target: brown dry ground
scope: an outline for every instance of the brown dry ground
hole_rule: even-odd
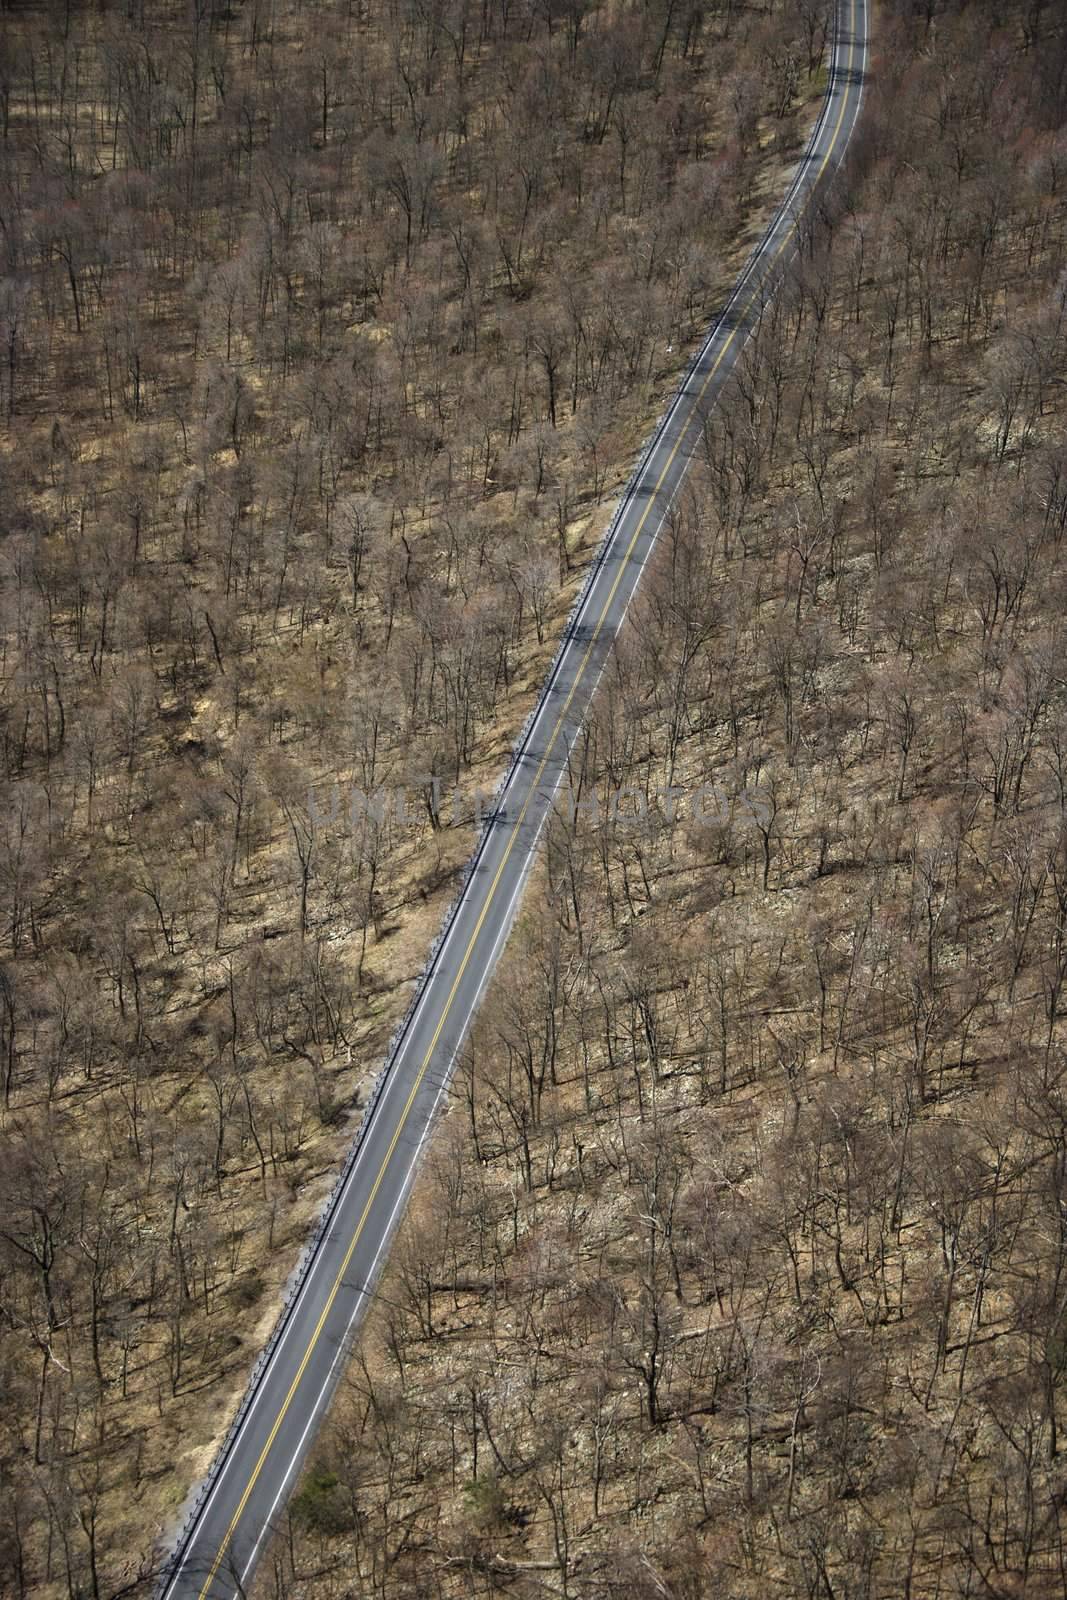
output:
[[[306,13],[274,12],[268,49],[255,10],[213,18],[194,160],[160,86],[185,92],[189,19],[159,10],[142,38],[137,19],[29,10],[6,15],[5,190],[27,288],[3,299],[4,330],[20,360],[6,372],[0,455],[10,513],[5,618],[6,899],[3,1322],[5,1384],[3,1580],[14,1594],[97,1594],[132,1580],[209,1460],[339,1156],[472,841],[471,827],[389,827],[380,839],[316,825],[307,797],[364,782],[369,727],[379,726],[374,784],[403,783],[431,762],[446,772],[455,752],[446,709],[402,709],[436,595],[488,622],[507,672],[480,661],[472,737],[458,764],[466,789],[496,781],[627,464],[657,414],[702,316],[722,293],[775,197],[817,90],[804,80],[784,119],[766,115],[794,61],[761,61],[775,9],[668,49],[664,80],[631,85],[635,148],[653,147],[668,106],[685,97],[676,151],[694,170],[717,157],[740,186],[703,226],[701,253],[655,301],[639,369],[616,385],[610,418],[562,407],[558,429],[547,424],[543,378],[531,366],[519,439],[507,445],[506,411],[490,415],[491,467],[478,479],[482,435],[465,428],[470,391],[511,358],[545,301],[540,265],[509,295],[499,263],[481,261],[481,352],[460,327],[463,293],[438,267],[442,219],[376,303],[352,262],[373,234],[356,137],[368,112],[341,76],[330,88],[328,137],[298,141],[317,91]],[[386,444],[358,456],[320,419],[329,378],[378,385]],[[466,94],[488,124],[498,70],[565,47],[531,20],[525,38],[472,46]],[[320,7],[348,70],[361,49],[380,70],[394,18]],[[519,607],[498,597],[536,559],[550,569],[539,643],[528,593]],[[726,81],[755,109],[754,146],[740,163],[722,101]],[[604,231],[629,252],[643,248],[650,219],[604,201]],[[368,522],[367,566],[357,590],[345,566],[346,542],[360,515]],[[315,835],[307,930],[300,936],[297,847]],[[550,224],[571,248],[574,282],[597,266],[559,207]],[[617,154],[593,144],[588,190],[614,189]],[[448,219],[485,201],[453,175],[442,186]],[[224,266],[236,262],[243,276],[227,352]],[[317,302],[308,262],[324,227],[330,268]],[[585,20],[589,48],[627,13],[606,10]],[[419,296],[436,270],[444,337]],[[285,217],[272,184],[281,171],[297,199]],[[296,152],[276,148],[290,102]],[[538,445],[549,463],[540,493],[530,487]],[[398,207],[380,224],[396,248]],[[408,369],[395,351],[410,325]],[[449,353],[438,387],[434,351]]]
[[[635,826],[562,816],[457,1078],[454,1095],[331,1422],[256,1587],[261,1596],[568,1596],[1053,1597],[1067,1582],[1061,1413],[1067,1271],[1063,984],[1067,972],[1064,630],[1067,506],[1063,403],[1066,245],[1063,21],[1040,8],[939,7],[932,28],[888,8],[850,185],[747,354],[734,394],[715,421],[600,699],[580,769],[587,797],[631,783],[648,795],[716,783],[731,805],[726,821]]]

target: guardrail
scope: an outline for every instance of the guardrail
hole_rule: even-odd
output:
[[[320,1246],[333,1221],[347,1183],[360,1154],[391,1073],[483,855],[504,797],[524,758],[535,725],[547,701],[599,575],[612,548],[621,521],[654,455],[706,354],[744,288],[767,244],[803,187],[807,166],[829,112],[833,79],[832,73],[823,106],[788,191],[746,262],[730,296],[691,360],[668,408],[643,445],[601,539],[572,606],[542,688],[513,745],[509,764],[494,789],[494,804],[483,823],[480,837],[420,972],[405,1014],[395,1029],[367,1099],[359,1125],[334,1184],[321,1209],[309,1239],[287,1281],[281,1309],[267,1341],[253,1365],[242,1399],[183,1521],[171,1553],[162,1570],[156,1595],[164,1595],[186,1550],[206,1502],[221,1473],[289,1321]],[[769,289],[788,263],[775,263],[759,287]],[[830,60],[836,60],[839,37],[839,22],[836,9]]]

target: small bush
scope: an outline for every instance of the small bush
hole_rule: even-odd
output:
[[[352,1509],[346,1502],[344,1491],[336,1474],[323,1466],[313,1466],[306,1474],[300,1489],[293,1502],[292,1513],[295,1520],[308,1531],[327,1537],[334,1537],[349,1531],[353,1525]]]

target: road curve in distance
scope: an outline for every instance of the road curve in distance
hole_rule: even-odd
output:
[[[277,1514],[283,1506],[328,1406],[343,1360],[400,1216],[471,1018],[507,937],[535,856],[537,842],[606,661],[707,417],[781,273],[796,251],[800,226],[817,189],[829,181],[840,163],[859,116],[867,63],[868,0],[837,0],[826,93],[816,127],[777,212],[687,372],[619,502],[469,869],[469,876],[424,975],[363,1127],[269,1347],[165,1568],[158,1600],[234,1600],[243,1595]]]

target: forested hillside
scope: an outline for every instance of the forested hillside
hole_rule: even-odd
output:
[[[95,1597],[135,1591],[210,1451],[276,1312],[279,1293],[474,837],[467,815],[438,814],[428,776],[489,788],[499,773],[624,469],[781,184],[821,90],[826,6],[799,0],[738,4],[308,3],[68,4],[0,11],[0,782],[0,1592]],[[353,810],[350,787],[408,789],[408,820]]]
[[[608,673],[572,787],[594,806],[561,810],[541,873],[464,1057],[447,1117],[327,1432],[256,1586],[261,1596],[470,1595],[848,1600],[1055,1597],[1066,1588],[1064,1430],[1067,1359],[1067,683],[1064,618],[1067,589],[1067,26],[1052,5],[887,3],[878,6],[872,78],[849,171],[737,370]],[[729,801],[729,815],[666,817],[666,786],[686,796],[709,784]]]

